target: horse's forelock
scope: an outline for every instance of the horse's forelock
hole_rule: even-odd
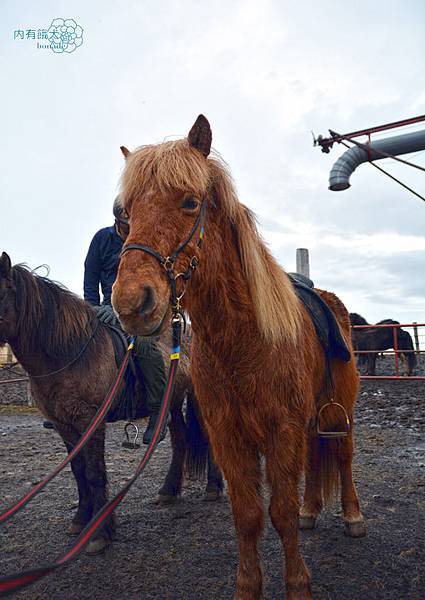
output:
[[[190,147],[186,139],[166,142],[157,145],[143,146],[131,153],[127,160],[122,179],[122,193],[124,206],[128,207],[130,202],[142,197],[148,192],[156,190],[164,194],[177,191],[188,192],[201,196],[205,193],[208,187],[210,176],[207,160],[196,150]]]

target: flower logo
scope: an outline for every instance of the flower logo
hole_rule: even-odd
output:
[[[71,53],[83,43],[83,29],[72,19],[67,19],[55,18],[52,22],[48,30],[48,38],[50,42],[52,50],[56,53],[62,53],[64,52]]]

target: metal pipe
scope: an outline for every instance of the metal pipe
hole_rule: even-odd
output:
[[[364,162],[378,160],[386,157],[380,153],[385,153],[394,156],[425,150],[425,130],[421,130],[413,133],[396,136],[380,140],[367,145],[367,149],[356,145],[345,152],[339,158],[334,164],[330,173],[329,182],[329,189],[333,191],[347,190],[350,186],[349,179],[351,175],[358,166]]]

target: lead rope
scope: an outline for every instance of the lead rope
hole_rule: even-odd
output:
[[[174,314],[172,321],[172,337],[173,343],[170,358],[171,359],[166,387],[165,387],[158,417],[152,439],[135,472],[122,489],[110,500],[104,505],[85,527],[69,550],[53,563],[7,576],[0,579],[0,597],[4,597],[37,581],[70,561],[78,555],[126,495],[136,480],[144,470],[154,452],[163,429],[166,424],[175,382],[175,378],[180,358],[180,344],[182,328],[182,318],[180,314]],[[124,363],[128,362],[129,351],[121,366],[120,373]],[[96,419],[101,411],[99,411],[91,426],[93,426]]]
[[[36,485],[14,504],[10,507],[0,513],[0,524],[4,523],[21,509],[38,493],[55,477],[60,473],[71,460],[75,458],[91,438],[105,417],[111,406],[115,397],[125,372],[130,357],[130,353],[134,346],[134,338],[132,338],[128,347],[126,354],[118,372],[116,380],[110,389],[105,399],[99,408],[90,424],[77,443],[62,462],[43,480]]]

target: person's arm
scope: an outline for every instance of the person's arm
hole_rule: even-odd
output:
[[[100,242],[99,231],[92,239],[84,264],[84,299],[93,305],[100,306],[100,296],[99,289],[101,270]]]

